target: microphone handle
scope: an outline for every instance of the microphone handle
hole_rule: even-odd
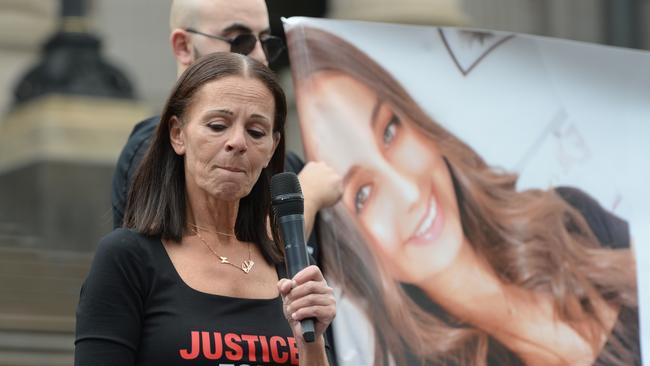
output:
[[[309,265],[309,258],[306,246],[304,240],[304,218],[302,214],[295,214],[278,217],[278,223],[281,231],[285,249],[285,259],[288,276],[292,278],[300,271]],[[302,319],[301,324],[304,340],[307,342],[313,342],[315,339],[314,318]]]

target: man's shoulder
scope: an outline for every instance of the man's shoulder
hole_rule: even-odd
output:
[[[295,153],[289,150],[287,150],[285,154],[285,172],[292,172],[297,174],[301,171],[305,164],[303,160]]]
[[[154,116],[137,123],[134,127],[122,151],[118,160],[118,170],[123,171],[123,175],[128,173],[132,167],[134,158],[136,158],[140,151],[143,151],[148,144],[147,143],[159,124],[160,118],[159,116]]]
[[[134,127],[129,137],[129,141],[135,138],[143,137],[148,138],[153,132],[157,127],[160,121],[160,116],[153,116],[137,123]]]

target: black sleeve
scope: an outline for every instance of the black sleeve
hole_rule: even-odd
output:
[[[290,172],[297,174],[302,170],[305,164],[299,156],[293,152],[287,150],[285,157],[285,171]]]
[[[82,286],[76,314],[75,359],[75,366],[95,365],[133,365],[139,345],[145,299],[149,287],[146,274],[146,261],[142,250],[138,245],[136,234],[124,229],[117,229],[100,241],[88,275]]]
[[[159,117],[152,117],[137,124],[131,133],[118,159],[114,173],[112,183],[112,190],[111,195],[113,218],[113,229],[118,228],[122,226],[123,219],[128,191],[134,175],[135,171],[139,165],[149,145],[150,139],[159,122]]]
[[[555,190],[564,200],[580,212],[583,216],[594,234],[602,245],[614,249],[630,248],[630,239],[628,223],[619,217],[606,210],[593,198],[584,192],[576,188],[570,187],[559,187]]]

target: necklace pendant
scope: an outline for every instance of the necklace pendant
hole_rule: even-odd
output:
[[[221,263],[230,264],[230,263],[227,257],[221,256],[219,256],[219,258],[221,262]]]
[[[248,259],[250,260],[246,260],[241,263],[241,268],[244,273],[247,274],[251,271],[255,263],[252,260]]]

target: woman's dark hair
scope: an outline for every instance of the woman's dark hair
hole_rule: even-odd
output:
[[[136,174],[128,196],[124,225],[146,235],[157,236],[179,242],[187,228],[184,157],[176,154],[170,142],[170,124],[173,116],[182,120],[192,104],[194,98],[204,85],[213,81],[231,76],[236,76],[258,80],[266,86],[273,96],[275,104],[275,112],[272,131],[280,135],[279,143],[267,167],[263,169],[258,180],[248,195],[240,200],[239,208],[235,226],[235,234],[239,240],[259,244],[266,259],[271,263],[278,263],[283,258],[276,230],[272,231],[273,241],[268,237],[266,218],[270,217],[272,229],[276,227],[271,211],[270,196],[270,178],[275,174],[283,171],[285,152],[284,131],[287,109],[285,95],[275,75],[269,68],[257,61],[242,55],[224,52],[207,55],[199,59],[182,74],[171,91],[152,142]]]
[[[331,33],[304,26],[287,32],[291,62],[300,66],[293,69],[299,101],[301,88],[308,88],[310,78],[317,72],[336,72],[348,75],[377,93],[379,99],[390,102],[398,114],[413,122],[415,128],[435,142],[449,167],[460,212],[463,233],[479,256],[485,259],[503,283],[549,295],[559,320],[573,327],[592,347],[608,365],[634,365],[640,354],[628,346],[638,342],[630,325],[617,322],[608,339],[610,346],[601,349],[600,336],[607,331],[596,309],[599,299],[614,307],[638,309],[633,255],[629,249],[609,249],[602,246],[579,211],[568,203],[554,190],[533,189],[522,191],[516,189],[517,175],[490,166],[469,146],[435,122],[411,97],[395,79],[372,59],[352,45]],[[485,331],[453,318],[450,314],[426,311],[408,296],[402,284],[390,277],[342,204],[338,204],[331,212],[331,221],[320,225],[324,272],[343,287],[343,296],[349,296],[362,307],[375,329],[375,365],[387,365],[392,358],[396,364],[406,364],[408,353],[413,353],[422,364],[485,365],[498,347]],[[589,329],[579,328],[576,324],[587,319],[595,325]],[[509,360],[497,364],[510,365]]]

